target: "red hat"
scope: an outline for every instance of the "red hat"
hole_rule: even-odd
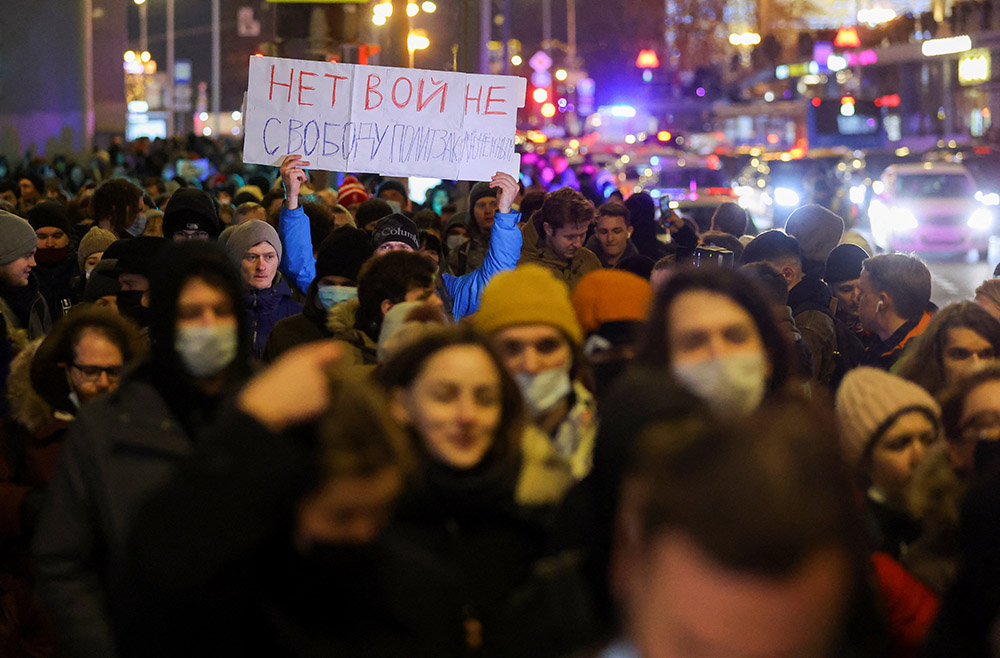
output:
[[[348,206],[361,203],[369,199],[369,196],[363,185],[353,176],[347,176],[337,191],[338,193],[337,203],[344,206]]]

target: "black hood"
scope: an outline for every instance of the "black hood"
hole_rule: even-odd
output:
[[[177,304],[180,291],[189,279],[201,276],[223,289],[230,298],[237,318],[240,343],[234,366],[239,376],[248,374],[251,355],[249,341],[250,332],[240,277],[224,249],[212,241],[188,240],[166,244],[152,265],[150,276],[149,336],[152,347],[151,362],[165,375],[190,384],[192,379],[184,367],[174,348],[176,334]]]
[[[787,304],[792,309],[794,316],[806,310],[824,310],[829,313],[832,296],[828,286],[820,279],[812,275],[806,274],[789,292]]]

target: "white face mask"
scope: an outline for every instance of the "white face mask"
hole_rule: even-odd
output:
[[[758,407],[766,391],[766,361],[764,355],[758,352],[729,355],[714,359],[674,364],[671,370],[679,382],[706,402],[713,411],[721,414],[745,416]]]
[[[557,367],[536,374],[526,373],[517,373],[515,378],[531,414],[538,415],[550,409],[571,391],[572,387],[568,368]]]
[[[466,242],[468,241],[468,237],[463,235],[457,234],[451,234],[446,239],[446,244],[449,251],[456,249]]]
[[[178,328],[175,343],[175,348],[189,373],[198,378],[208,377],[219,373],[235,359],[238,348],[238,326],[193,326]]]

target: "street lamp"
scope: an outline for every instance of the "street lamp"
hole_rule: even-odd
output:
[[[430,41],[424,30],[414,30],[409,33],[407,40],[407,47],[409,55],[409,67],[414,69],[414,57],[415,51],[425,49],[429,47]]]

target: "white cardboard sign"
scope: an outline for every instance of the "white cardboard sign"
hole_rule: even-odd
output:
[[[244,162],[277,166],[287,154],[301,154],[314,169],[400,176],[417,176],[457,180],[489,180],[497,170],[517,176],[521,156],[514,151],[516,112],[525,103],[526,81],[518,76],[484,75],[251,56],[244,122]]]

